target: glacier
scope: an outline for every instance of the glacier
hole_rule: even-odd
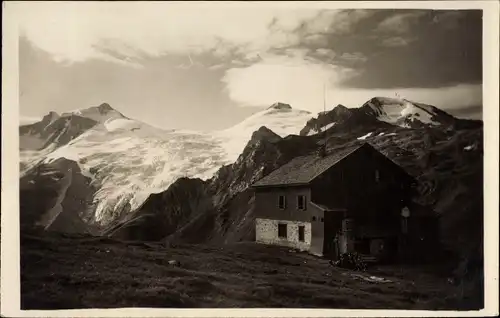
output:
[[[205,180],[209,179],[223,166],[235,162],[250,139],[253,132],[264,126],[270,129],[282,137],[292,134],[298,134],[308,120],[312,118],[312,114],[306,111],[279,107],[271,107],[256,113],[233,127],[217,131],[200,131],[168,129],[160,129],[139,121],[127,118],[107,105],[103,107],[96,107],[62,114],[62,117],[74,114],[95,120],[99,123],[66,144],[56,148],[50,145],[40,150],[21,150],[22,175],[38,163],[49,163],[60,158],[65,158],[77,162],[83,174],[91,179],[91,185],[97,189],[93,199],[96,206],[94,220],[103,225],[110,223],[117,213],[129,205],[131,210],[137,209],[152,194],[164,191],[177,179],[183,177],[199,178]]]

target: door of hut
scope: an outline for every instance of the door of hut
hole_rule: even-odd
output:
[[[341,229],[342,222],[342,218],[334,212],[325,212],[324,217],[324,232],[323,255],[326,257],[333,260],[337,260],[339,253],[339,244],[337,235]]]

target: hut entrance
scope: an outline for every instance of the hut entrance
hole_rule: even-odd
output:
[[[326,212],[324,215],[324,231],[323,254],[324,256],[332,260],[338,260],[340,253],[340,236],[342,228],[342,216],[335,212]]]

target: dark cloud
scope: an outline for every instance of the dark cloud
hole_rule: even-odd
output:
[[[461,107],[448,110],[447,111],[451,114],[457,117],[462,118],[474,119],[478,119],[482,120],[482,116],[483,108],[481,105],[474,105],[476,106]]]
[[[373,10],[369,14],[363,9],[363,14],[358,16],[349,26],[341,20],[341,28],[344,32],[335,32],[314,38],[304,37],[302,45],[310,49],[310,55],[320,59],[320,54],[315,53],[320,49],[329,49],[336,53],[333,63],[354,68],[359,75],[351,78],[342,83],[345,87],[365,88],[419,87],[424,88],[452,86],[459,84],[476,84],[482,82],[482,12],[478,10],[445,11],[429,10]],[[361,56],[364,63],[353,64],[352,60],[340,58],[354,54]],[[349,10],[346,16],[353,15],[353,10]],[[334,18],[332,25],[336,23]]]
[[[102,40],[93,48],[123,64],[95,59],[69,65],[54,62],[49,54],[34,47],[23,37],[20,41],[20,107],[24,116],[42,116],[49,111],[66,111],[107,101],[129,116],[163,127],[181,128],[214,129],[230,126],[257,110],[256,108],[240,108],[230,97],[223,79],[228,69],[244,69],[262,60],[261,54],[265,54],[302,57],[305,53],[308,60],[312,59],[315,65],[332,64],[345,67],[351,76],[339,85],[367,92],[373,89],[414,88],[438,88],[440,92],[448,87],[466,84],[482,84],[482,11],[395,10],[344,10],[340,12],[322,11],[301,23],[296,29],[285,29],[276,18],[268,25],[278,39],[290,37],[291,41],[282,41],[263,48],[264,52],[252,51],[219,37],[212,48],[199,49],[197,53],[148,55],[139,48],[133,48],[115,40]],[[481,113],[481,106],[461,108],[454,104],[453,114],[462,117],[479,118]],[[473,106],[480,97],[466,103]],[[250,84],[246,89],[253,92],[254,88]],[[137,67],[124,67],[125,63]]]

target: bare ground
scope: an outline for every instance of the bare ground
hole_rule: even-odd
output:
[[[388,265],[369,268],[366,273],[355,272],[330,266],[327,260],[303,253],[297,253],[285,248],[260,245],[253,243],[238,243],[221,246],[185,245],[167,247],[160,244],[149,244],[138,242],[126,242],[102,238],[64,236],[60,235],[41,236],[31,233],[21,235],[21,308],[26,309],[115,308],[120,307],[168,307],[172,308],[199,307],[233,308],[238,307],[268,308],[288,307],[299,308],[418,309],[478,309],[483,306],[477,298],[477,290],[471,290],[468,285],[456,286],[449,283],[446,275],[416,267]],[[382,277],[391,281],[386,283],[367,282],[355,274]],[[177,265],[168,264],[170,260],[178,261]]]

